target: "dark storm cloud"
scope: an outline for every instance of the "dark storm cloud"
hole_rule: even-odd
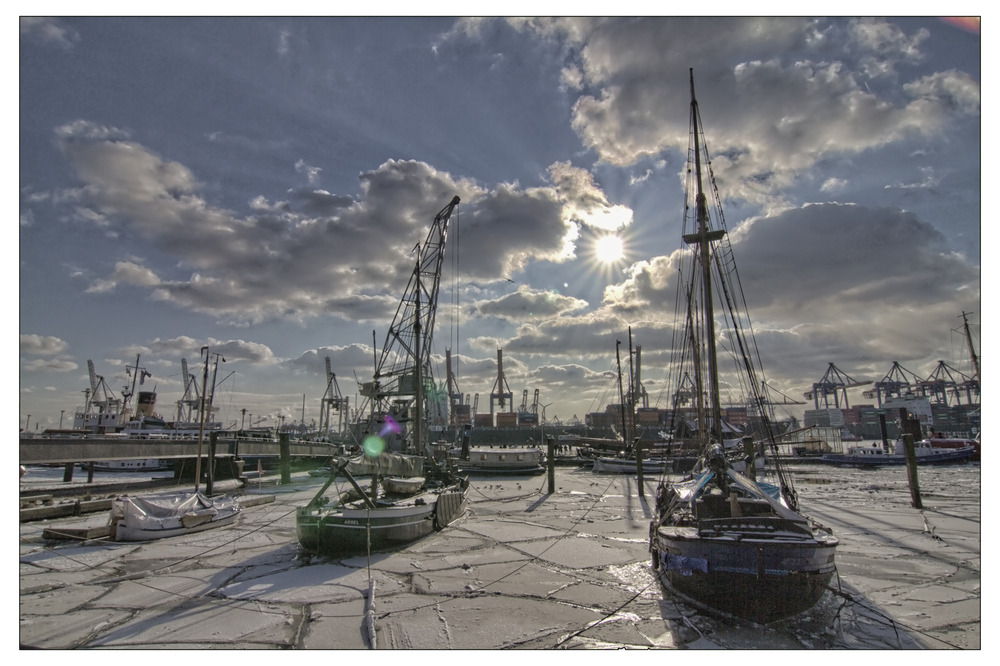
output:
[[[964,256],[946,250],[942,233],[910,213],[889,209],[870,209],[856,205],[816,204],[745,222],[730,235],[758,342],[770,375],[784,386],[801,384],[813,372],[817,381],[829,361],[853,365],[869,374],[894,360],[923,360],[947,356],[947,331],[957,313],[978,308],[980,270]],[[674,318],[677,282],[681,268],[690,271],[691,253],[686,249],[633,265],[625,282],[607,288],[603,305],[595,311],[547,318],[520,326],[512,336],[475,340],[481,347],[492,343],[515,355],[575,356],[590,360],[614,357],[616,339],[624,340],[630,325],[650,368],[663,368],[662,350],[669,346],[672,327],[684,323]],[[928,347],[928,329],[939,328],[939,341]]]
[[[154,298],[197,311],[208,312],[228,323],[257,322],[278,316],[302,320],[322,313],[368,321],[388,318],[412,270],[415,245],[423,242],[435,216],[457,193],[466,204],[451,224],[462,224],[460,248],[454,228],[448,251],[462,255],[462,275],[496,281],[536,258],[558,259],[568,257],[576,227],[607,216],[628,217],[609,205],[592,180],[582,180],[569,164],[553,167],[553,186],[525,190],[505,183],[490,191],[436,170],[423,162],[391,160],[361,175],[362,199],[311,191],[303,206],[254,197],[247,216],[213,206],[200,193],[201,185],[189,168],[165,160],[128,138],[127,132],[80,121],[61,127],[58,134],[64,152],[84,185],[76,195],[90,207],[77,209],[77,218],[135,232],[178,261],[174,270],[154,269],[138,257],[116,262],[114,273],[91,283],[90,292],[109,292],[126,285],[151,289]],[[302,205],[301,192],[294,200]]]
[[[741,276],[757,318],[816,316],[822,311],[834,320],[849,312],[900,303],[938,303],[978,292],[979,269],[964,256],[947,250],[943,235],[934,227],[910,213],[889,209],[871,209],[857,205],[817,204],[789,210],[773,216],[747,221],[730,234]],[[606,292],[606,304],[612,308],[641,306],[661,309],[673,306],[678,271],[691,261],[687,249],[632,266],[629,279]]]

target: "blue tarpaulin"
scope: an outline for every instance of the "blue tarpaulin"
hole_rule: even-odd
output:
[[[708,560],[701,558],[696,558],[674,555],[667,553],[664,559],[664,564],[667,569],[674,569],[679,570],[682,575],[689,576],[696,570],[708,573]]]

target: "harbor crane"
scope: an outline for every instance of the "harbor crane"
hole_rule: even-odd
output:
[[[380,357],[376,363],[373,381],[362,384],[359,391],[365,399],[361,412],[369,415],[367,432],[380,432],[378,422],[388,415],[401,424],[411,424],[420,410],[420,421],[424,421],[422,398],[425,392],[431,394],[434,387],[431,362],[432,342],[440,282],[449,222],[461,200],[456,195],[450,203],[437,213],[423,243],[416,246],[417,256],[414,269],[385,338]],[[419,447],[420,433],[414,433],[414,437],[407,438],[407,448],[412,443]]]
[[[88,368],[90,384],[90,392],[88,402],[85,410],[88,414],[92,409],[96,409],[98,413],[110,413],[117,414],[120,412],[122,405],[121,399],[115,397],[113,391],[111,391],[102,375],[97,375],[93,361],[88,359]]]
[[[920,384],[924,394],[932,398],[939,404],[949,405],[949,395],[956,400],[956,404],[961,405],[962,396],[965,396],[969,405],[979,403],[980,395],[979,378],[968,376],[947,364],[942,359],[928,378]]]
[[[891,398],[903,398],[915,395],[920,390],[923,395],[922,388],[924,380],[914,373],[902,367],[899,363],[894,361],[890,369],[882,379],[874,383],[872,388],[863,392],[863,397],[867,399],[875,398],[880,409],[883,404],[883,400],[887,401]]]
[[[503,410],[508,401],[513,405],[513,394],[508,385],[503,372],[502,349],[497,349],[497,359],[498,374],[490,395],[490,411],[491,417],[495,412],[495,402]]]
[[[820,409],[819,402],[822,397],[825,408],[829,408],[829,397],[833,395],[835,408],[840,408],[840,396],[843,395],[844,408],[849,408],[847,393],[848,389],[870,384],[871,381],[859,381],[852,378],[840,370],[831,362],[826,372],[819,382],[813,384],[811,390],[803,394],[806,399],[814,399],[815,409]]]
[[[456,378],[452,368],[452,363],[451,348],[446,349],[446,359],[447,391],[449,402],[450,426],[458,425],[457,418],[460,407],[464,404],[468,404],[467,399],[463,404],[463,395],[458,386]]]
[[[184,384],[184,392],[180,400],[177,401],[177,415],[176,420],[180,422],[193,422],[195,419],[194,413],[200,409],[201,401],[200,391],[197,378],[188,372],[188,366],[185,358],[181,358],[182,380]]]
[[[93,361],[88,359],[88,368],[90,387],[84,391],[85,395],[85,405],[82,411],[76,411],[74,415],[74,429],[85,430],[96,433],[113,432],[118,429],[123,405],[121,399],[115,396],[108,386],[103,376],[97,374],[94,367]]]
[[[331,370],[331,358],[325,356],[326,388],[321,400],[320,422],[318,428],[319,432],[330,434],[332,420],[331,411],[337,414],[337,426],[334,432],[338,434],[342,433],[345,421],[349,413],[349,398],[342,395],[335,373]]]

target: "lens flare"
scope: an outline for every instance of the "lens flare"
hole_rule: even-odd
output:
[[[386,415],[384,418],[385,423],[379,433],[379,437],[383,437],[391,432],[397,434],[401,433],[402,430],[398,423],[390,416]]]
[[[365,455],[371,458],[375,458],[384,452],[386,445],[385,441],[381,436],[371,435],[364,439],[362,446]]]

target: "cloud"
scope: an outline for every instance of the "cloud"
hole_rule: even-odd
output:
[[[153,269],[138,260],[116,261],[114,273],[91,283],[90,293],[108,292],[124,285],[148,288],[154,298],[185,309],[212,314],[226,323],[255,323],[278,317],[302,321],[321,315],[380,322],[390,316],[412,270],[413,248],[425,239],[434,216],[456,194],[462,197],[461,218],[461,248],[454,242],[445,252],[458,252],[463,277],[497,281],[537,260],[561,261],[571,256],[577,224],[618,225],[630,223],[632,213],[624,207],[611,205],[586,172],[559,162],[550,169],[553,185],[524,189],[513,183],[488,189],[438,170],[423,162],[390,160],[360,175],[362,194],[360,199],[319,190],[295,193],[288,201],[270,202],[261,195],[251,200],[247,215],[213,206],[201,193],[205,188],[186,166],[159,157],[117,129],[77,120],[56,130],[63,151],[83,185],[72,199],[78,204],[76,218],[98,224],[113,234],[137,234],[177,262],[171,270]]]
[[[228,363],[236,361],[263,366],[273,365],[280,362],[268,345],[240,339],[220,340],[213,338],[209,338],[204,341],[198,341],[187,336],[181,336],[176,338],[162,340],[158,338],[147,344],[150,351],[160,354],[183,355],[197,359],[202,357],[201,350],[202,346],[208,346],[211,354],[219,353],[226,358]]]
[[[75,30],[65,25],[62,21],[53,18],[33,17],[20,17],[20,33],[23,38],[28,38],[44,44],[56,46],[65,50],[71,50],[80,40],[80,36]]]
[[[74,362],[67,359],[37,359],[22,364],[22,366],[25,371],[69,372],[74,370],[79,366]]]
[[[64,340],[53,336],[43,336],[35,334],[20,334],[20,353],[27,355],[42,356],[47,358],[38,358],[26,361],[22,360],[21,365],[22,370],[28,372],[69,372],[74,370],[79,366],[73,360],[61,357],[69,346]]]
[[[318,181],[320,172],[321,173],[323,168],[307,165],[304,160],[299,159],[295,164],[296,173],[305,174],[309,183],[314,184]]]
[[[801,385],[810,367],[820,376],[828,361],[874,374],[893,360],[922,362],[927,358],[948,358],[947,334],[958,311],[976,309],[979,299],[980,269],[962,255],[945,250],[943,234],[913,214],[895,209],[875,209],[843,204],[813,204],[746,221],[729,235],[767,375],[779,382],[778,386]],[[616,339],[625,342],[630,327],[636,344],[643,346],[648,382],[663,370],[675,327],[684,322],[675,313],[678,279],[692,269],[690,249],[684,249],[633,264],[623,281],[606,289],[603,302],[595,309],[578,312],[558,312],[521,325],[512,333],[469,340],[474,348],[485,350],[497,346],[513,357],[575,358],[582,362],[614,361]],[[940,343],[928,348],[927,330],[940,329]],[[508,304],[520,302],[513,294]]]
[[[564,203],[564,215],[567,220],[584,224],[590,227],[611,231],[615,231],[632,224],[632,211],[623,205],[611,205],[604,194],[596,184],[592,172],[574,166],[567,162],[556,162],[548,168],[549,176]]]
[[[64,340],[53,336],[42,336],[35,334],[20,334],[20,351],[25,354],[42,355],[55,355],[63,352],[67,349],[68,345]]]
[[[979,116],[979,84],[966,74],[954,71],[938,72],[903,84],[909,99],[898,97],[896,85],[884,92],[872,91],[868,80],[897,78],[897,65],[922,61],[921,45],[928,36],[924,29],[908,34],[898,26],[879,20],[666,17],[641,19],[509,20],[514,27],[567,43],[568,60],[564,79],[581,92],[573,108],[573,126],[584,144],[610,165],[628,166],[671,152],[685,154],[689,140],[689,100],[675,93],[686,88],[690,63],[696,63],[696,88],[722,194],[764,204],[827,157],[854,154],[913,136],[926,136],[946,131],[951,120]]]
[[[513,293],[502,296],[494,300],[485,300],[476,302],[475,307],[478,313],[485,316],[493,316],[515,322],[536,318],[548,318],[588,307],[587,301],[562,295],[552,291],[538,291],[522,285]]]
[[[52,336],[43,336],[35,334],[20,334],[20,350],[21,354],[47,357],[33,359],[28,361],[22,360],[21,365],[22,370],[26,372],[69,372],[74,370],[79,366],[73,361],[66,358],[60,358],[68,348],[68,344],[62,339]]]
[[[100,279],[94,282],[86,291],[90,293],[99,293],[111,291],[121,285],[127,285],[153,287],[160,285],[161,281],[151,269],[132,262],[116,262],[114,273],[106,279]]]

